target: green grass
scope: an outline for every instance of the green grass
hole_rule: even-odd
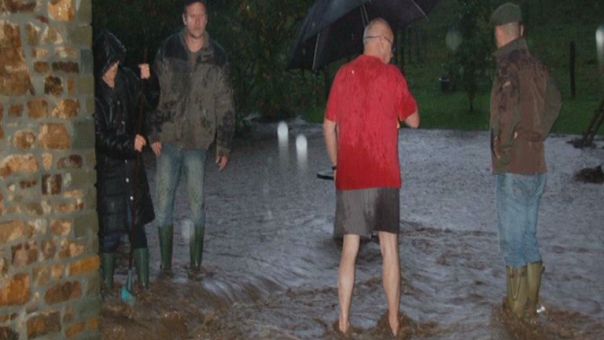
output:
[[[527,24],[528,42],[532,53],[537,56],[549,67],[561,90],[563,97],[562,111],[553,131],[557,133],[580,134],[586,129],[604,95],[604,81],[598,73],[596,56],[595,31],[600,24],[604,24],[604,3],[598,0],[561,1],[557,0],[530,0],[529,5],[529,15]],[[440,90],[438,79],[444,72],[442,65],[449,59],[450,53],[444,44],[447,31],[457,21],[458,5],[457,0],[442,0],[429,15],[429,19],[417,24],[424,31],[425,56],[420,64],[414,60],[406,60],[405,73],[411,89],[419,102],[423,128],[437,128],[471,130],[484,130],[488,128],[490,85],[491,79],[482,79],[480,94],[476,98],[474,112],[469,112],[469,104],[464,92],[459,89],[452,93],[444,93]],[[577,45],[576,79],[576,98],[570,98],[569,71],[569,45],[572,40]],[[494,9],[496,1],[492,1]]]

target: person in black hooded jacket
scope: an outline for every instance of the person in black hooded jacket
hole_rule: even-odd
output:
[[[126,50],[120,41],[112,34],[103,30],[94,40],[95,90],[95,130],[97,169],[97,204],[102,273],[104,288],[110,291],[113,287],[113,275],[115,263],[115,253],[124,235],[129,234],[139,282],[146,289],[149,285],[149,254],[144,226],[155,218],[147,180],[141,156],[142,149],[147,143],[144,135],[141,131],[143,118],[139,109],[146,101],[141,90],[140,80],[134,72],[122,66],[125,56]]]

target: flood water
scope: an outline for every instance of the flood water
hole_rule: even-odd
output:
[[[319,126],[293,124],[287,138],[278,143],[276,126],[246,142],[238,142],[227,171],[219,174],[209,161],[206,174],[206,200],[207,220],[202,279],[194,280],[187,278],[188,252],[186,225],[187,209],[186,188],[182,185],[177,196],[174,267],[175,275],[172,279],[156,279],[159,269],[159,249],[156,227],[153,223],[147,226],[151,258],[151,290],[138,293],[134,308],[110,299],[104,303],[102,332],[105,339],[301,339],[338,338],[332,327],[338,315],[337,274],[340,253],[339,244],[332,239],[335,198],[333,182],[317,179],[316,172],[330,167]],[[566,143],[568,136],[551,136],[546,145],[550,171],[546,191],[542,201],[538,234],[545,268],[540,298],[545,308],[536,333],[513,327],[501,312],[501,302],[505,292],[505,269],[499,252],[495,220],[494,178],[491,174],[487,132],[468,132],[404,129],[399,141],[405,183],[401,193],[400,253],[402,270],[401,310],[403,323],[402,337],[416,339],[503,339],[526,338],[557,339],[604,339],[604,185],[578,182],[573,177],[581,168],[599,166],[604,160],[604,148],[579,150]],[[387,338],[388,332],[380,320],[387,308],[381,284],[381,258],[378,243],[370,241],[362,244],[357,263],[357,274],[351,316],[355,331],[352,338],[365,339]],[[116,279],[118,285],[125,280],[127,259],[124,255]],[[155,171],[152,159],[148,164],[149,179],[153,180]]]

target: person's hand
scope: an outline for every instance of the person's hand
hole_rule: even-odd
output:
[[[162,146],[161,142],[155,142],[151,144],[151,147],[153,151],[157,158],[158,157],[159,157],[161,153],[162,147]]]
[[[134,148],[137,152],[141,152],[143,148],[146,145],[146,141],[144,137],[139,134],[135,135]]]
[[[140,70],[140,78],[143,79],[149,79],[150,77],[150,69],[149,64],[145,63],[143,64],[139,64],[138,66]]]
[[[219,171],[223,171],[226,167],[229,161],[229,157],[225,155],[218,155],[216,158],[216,164],[218,165]]]
[[[400,129],[401,125],[400,126],[400,122],[397,118],[397,129]]]

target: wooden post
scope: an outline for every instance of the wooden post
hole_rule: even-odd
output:
[[[570,44],[570,63],[569,67],[570,73],[570,88],[571,98],[575,99],[576,93],[575,71],[576,63],[576,45],[574,41],[573,40]]]

